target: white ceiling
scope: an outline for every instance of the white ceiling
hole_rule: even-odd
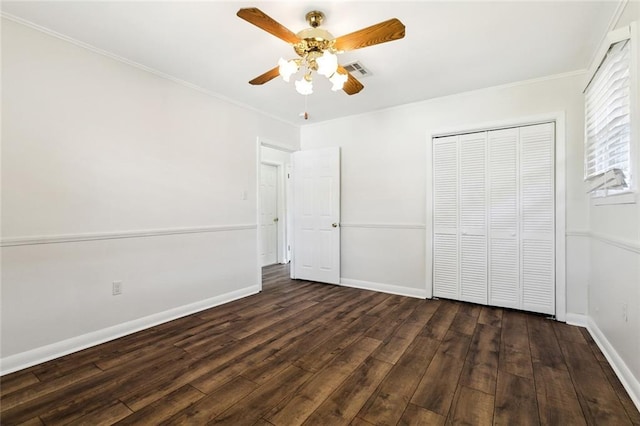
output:
[[[412,1],[408,2],[302,1],[275,2],[254,0],[248,1],[103,1],[2,1],[3,12],[72,38],[200,87],[206,90],[296,124],[311,123],[466,91],[573,71],[587,68],[617,9],[619,1],[504,1],[496,2]],[[405,39],[345,53],[339,58],[342,64],[359,59],[374,75],[360,79],[365,87],[361,93],[352,96],[330,91],[328,82],[315,82],[315,92],[308,97],[309,122],[304,122],[298,114],[305,110],[305,98],[296,93],[293,84],[277,79],[262,86],[249,86],[248,81],[275,66],[279,57],[294,58],[296,53],[286,43],[237,17],[235,12],[242,7],[257,7],[295,33],[308,26],[304,19],[306,12],[316,9],[323,11],[326,17],[323,27],[337,37],[393,17],[400,19],[407,26]]]

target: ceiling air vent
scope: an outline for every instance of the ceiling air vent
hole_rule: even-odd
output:
[[[372,73],[368,70],[358,61],[347,64],[343,67],[354,76],[354,77],[358,78],[361,78],[366,77],[372,75]]]

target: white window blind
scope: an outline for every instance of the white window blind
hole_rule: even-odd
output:
[[[629,189],[631,185],[630,143],[631,139],[630,106],[630,40],[624,40],[612,45],[590,83],[585,92],[585,179],[589,184],[589,191],[601,195],[623,192]]]

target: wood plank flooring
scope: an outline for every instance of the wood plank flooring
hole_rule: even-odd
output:
[[[0,422],[4,425],[80,424],[91,425],[123,424],[338,425],[430,425],[459,424],[482,425],[640,425],[640,414],[586,330],[545,319],[538,315],[443,300],[421,300],[324,284],[288,280],[288,266],[277,265],[263,269],[264,292],[2,377],[0,381]]]

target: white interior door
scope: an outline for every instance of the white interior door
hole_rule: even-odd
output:
[[[340,279],[340,150],[336,147],[317,150],[299,151],[292,154],[293,171],[293,205],[294,243],[291,273],[293,278],[329,283],[338,284]]]
[[[260,227],[261,249],[261,262],[262,266],[270,265],[277,263],[278,238],[278,223],[279,219],[277,213],[278,198],[277,183],[277,166],[265,164],[261,164],[260,185],[260,195],[261,199],[260,208]]]

